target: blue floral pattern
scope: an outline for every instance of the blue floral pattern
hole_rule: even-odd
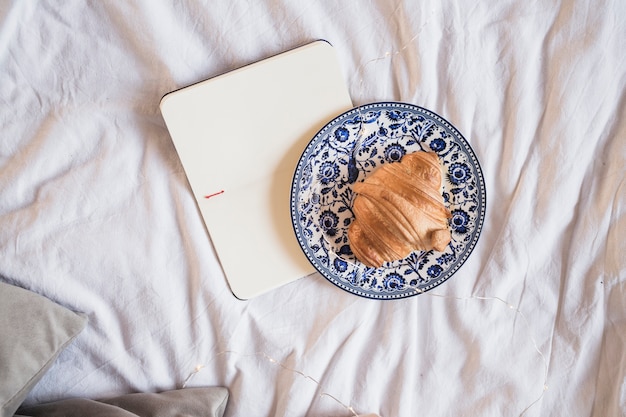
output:
[[[469,179],[471,175],[470,168],[464,163],[454,163],[449,166],[448,171],[448,180],[453,184],[458,186],[465,183]]]
[[[291,201],[292,222],[300,245],[308,258],[320,273],[337,286],[360,296],[378,299],[392,299],[412,296],[431,289],[443,283],[457,271],[469,256],[478,240],[484,219],[485,203],[485,188],[481,169],[472,149],[460,133],[447,121],[429,110],[406,103],[374,103],[350,110],[333,120],[316,135],[305,150],[297,166],[292,186]],[[361,181],[382,164],[399,162],[404,155],[418,151],[431,151],[437,153],[442,164],[442,196],[452,215],[450,222],[452,240],[444,252],[430,251],[418,251],[401,260],[385,264],[380,268],[367,267],[358,261],[350,249],[347,231],[353,219],[352,203],[355,196],[351,188],[355,182]]]
[[[404,147],[398,144],[391,144],[385,148],[384,153],[386,162],[399,162],[406,153]]]

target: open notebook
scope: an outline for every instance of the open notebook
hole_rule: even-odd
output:
[[[312,273],[314,269],[302,252],[296,240],[290,218],[289,201],[292,176],[302,151],[319,130],[334,117],[353,107],[333,47],[325,41],[316,41],[309,44],[167,94],[162,99],[160,108],[232,292],[237,298],[247,299]]]

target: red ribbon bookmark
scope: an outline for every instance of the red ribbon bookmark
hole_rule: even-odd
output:
[[[224,190],[221,190],[221,191],[211,194],[203,196],[205,197],[203,198],[208,199],[210,198],[221,194],[224,193]]]

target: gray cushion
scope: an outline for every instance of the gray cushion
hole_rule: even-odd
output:
[[[158,393],[141,393],[124,395],[110,399],[97,401],[86,399],[70,399],[19,409],[19,416],[42,417],[82,417],[86,416],[95,417],[103,416],[110,417],[223,417],[229,394],[227,389],[222,387],[208,387],[206,388],[189,388]]]
[[[57,401],[29,407],[18,409],[17,414],[13,417],[33,417],[37,416],[46,417],[72,417],[76,416],[87,417],[137,417],[137,415],[115,406],[84,398],[69,399]]]
[[[10,417],[16,411],[32,388],[52,365],[58,355],[76,336],[86,325],[87,319],[43,297],[24,289],[0,281],[0,417]]]

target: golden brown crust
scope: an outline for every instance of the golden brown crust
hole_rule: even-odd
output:
[[[351,249],[358,260],[369,266],[379,267],[386,262],[402,259],[415,250],[445,250],[451,239],[448,223],[451,213],[445,206],[440,192],[441,180],[441,171],[438,156],[431,152],[418,152],[404,156],[401,162],[383,165],[364,181],[356,184],[353,189],[357,195],[354,200],[353,209],[355,218],[348,231]]]

